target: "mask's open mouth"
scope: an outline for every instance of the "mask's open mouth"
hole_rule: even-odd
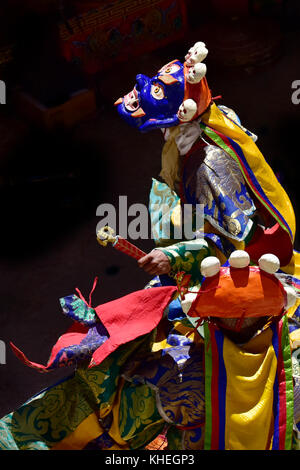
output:
[[[139,104],[138,93],[135,87],[134,88],[131,92],[124,96],[124,105],[127,111],[132,112],[136,111],[139,107]]]

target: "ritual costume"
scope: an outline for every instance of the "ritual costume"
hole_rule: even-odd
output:
[[[207,83],[204,60],[208,52],[204,43],[198,42],[189,50],[184,63],[174,60],[160,69],[153,78],[138,74],[134,89],[116,102],[118,112],[128,123],[143,132],[161,128],[165,141],[162,153],[162,172],[152,183],[149,205],[155,248],[164,252],[172,268],[169,275],[156,276],[145,288],[113,301],[94,307],[80,295],[73,294],[60,299],[63,312],[74,321],[70,329],[57,340],[46,366],[32,362],[12,343],[13,350],[24,363],[42,372],[76,363],[75,374],[40,393],[0,421],[0,449],[124,449],[145,449],[160,434],[170,450],[276,450],[299,448],[300,414],[300,343],[299,254],[294,250],[295,222],[293,207],[286,193],[256,145],[257,137],[245,128],[234,111],[224,106],[217,106]],[[138,260],[143,254],[117,236],[112,242]],[[185,237],[185,208],[192,207],[193,238]],[[204,209],[203,227],[197,226],[197,205]]]

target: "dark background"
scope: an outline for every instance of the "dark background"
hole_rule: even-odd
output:
[[[167,45],[152,44],[144,54],[119,50],[115,62],[108,65],[100,58],[101,68],[95,72],[87,72],[80,64],[67,61],[61,52],[57,25],[78,13],[78,4],[82,3],[82,12],[96,6],[97,2],[77,2],[49,0],[1,2],[0,11],[0,47],[10,49],[10,59],[0,63],[0,78],[7,84],[7,104],[0,107],[0,213],[1,220],[0,241],[0,338],[7,346],[6,365],[0,365],[0,417],[16,408],[32,395],[72,372],[64,369],[43,375],[21,364],[9,349],[9,341],[14,342],[31,360],[46,364],[52,345],[71,323],[61,312],[58,299],[73,292],[78,286],[87,298],[96,275],[100,282],[93,296],[94,306],[142,288],[150,278],[138,269],[135,261],[109,248],[104,249],[97,244],[95,237],[96,226],[100,219],[96,215],[96,208],[102,203],[118,204],[119,194],[128,196],[128,206],[137,202],[147,204],[152,177],[157,177],[160,170],[160,157],[163,140],[160,130],[143,135],[130,128],[119,118],[113,105],[114,101],[132,89],[137,72],[153,76],[162,65],[176,58],[183,60],[188,49],[198,40],[205,41],[209,49],[207,78],[214,96],[223,95],[219,102],[236,110],[245,126],[259,136],[258,146],[277,175],[291,198],[298,220],[299,198],[297,163],[299,158],[298,141],[300,117],[300,107],[292,103],[292,82],[300,79],[300,5],[298,0],[232,1],[186,1],[187,25],[183,37],[172,37]],[[73,91],[90,89],[95,95],[95,106],[71,125],[64,123],[48,127],[28,116],[17,99],[23,91],[49,109],[67,102]],[[136,244],[147,252],[153,248],[152,240],[137,240]],[[298,237],[295,245],[299,249]]]

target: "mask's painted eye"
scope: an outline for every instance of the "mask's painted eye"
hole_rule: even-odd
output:
[[[153,84],[151,87],[151,94],[154,98],[158,100],[162,100],[165,96],[164,90],[162,86],[159,84]]]
[[[171,74],[176,73],[179,69],[180,71],[181,65],[177,62],[179,61],[175,60],[163,66],[158,72],[160,74]]]
[[[165,74],[171,74],[175,73],[180,69],[180,65],[178,64],[169,64],[171,65],[167,65],[165,69],[164,67],[161,72]]]

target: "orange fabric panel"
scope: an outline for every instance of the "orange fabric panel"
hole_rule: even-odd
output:
[[[206,278],[202,285],[198,295],[193,304],[188,316],[197,317],[215,317],[232,318],[249,317],[272,316],[278,316],[282,313],[285,303],[285,293],[282,285],[276,277],[265,272],[256,267],[239,268],[223,267],[217,275],[210,278]]]
[[[212,100],[212,96],[205,76],[199,83],[193,84],[188,83],[185,79],[185,89],[184,100],[188,99],[192,99],[196,102],[197,106],[197,117],[204,113],[210,105]],[[184,62],[184,72],[185,78],[187,75],[187,66]]]

